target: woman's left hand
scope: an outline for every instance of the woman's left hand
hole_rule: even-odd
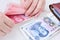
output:
[[[40,14],[40,11],[41,13],[43,9],[45,4],[45,0],[22,0],[22,6],[24,7],[25,11],[25,15],[28,16],[33,16],[39,14]]]

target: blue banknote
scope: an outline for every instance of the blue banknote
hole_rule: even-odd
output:
[[[35,40],[40,40],[40,37],[46,37],[49,33],[49,31],[42,26],[41,27],[41,23],[39,22],[38,22],[34,24],[30,27],[28,27],[27,26],[26,31],[30,33],[31,36],[32,34],[32,38],[33,36]],[[30,39],[31,39],[31,38],[30,37]]]
[[[60,21],[57,20],[55,16],[54,18],[53,14],[52,16],[49,17],[49,16],[41,18],[40,20],[39,18],[39,22],[37,19],[37,23],[35,19],[34,20],[33,22],[29,23],[22,27],[22,29],[25,33],[27,36],[27,38],[28,36],[30,40],[43,40],[47,38],[51,37],[51,35],[52,35],[60,29],[58,26],[60,26]]]

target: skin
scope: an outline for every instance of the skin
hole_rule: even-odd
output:
[[[0,36],[4,36],[5,35],[11,31],[14,25],[13,21],[3,14],[0,13]]]
[[[22,0],[22,5],[25,10],[25,12],[24,12],[26,16],[32,16],[36,14],[39,14],[41,12],[45,5],[45,0]]]
[[[31,16],[30,17],[35,15],[39,15],[42,10],[43,9],[45,4],[45,0],[21,0],[21,5],[22,3],[21,8],[21,13],[23,13],[27,16]],[[14,22],[5,15],[1,13],[0,14],[0,36],[3,36],[10,32],[15,24],[14,23]],[[22,9],[23,9],[23,10],[22,11]]]
[[[25,14],[25,16],[30,16],[31,17],[37,15],[35,14],[40,14],[44,8],[45,4],[45,0],[21,0],[21,4],[19,5],[13,4],[13,6],[11,5],[10,9],[7,14],[7,15],[11,15],[20,14]],[[13,14],[13,12],[14,12],[14,13]],[[16,12],[16,13],[15,14],[15,12]]]

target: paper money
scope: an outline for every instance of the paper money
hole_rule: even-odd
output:
[[[19,23],[29,18],[27,17],[23,14],[24,11],[25,10],[21,8],[20,5],[12,4],[11,3],[8,7],[7,11],[6,9],[6,14],[8,17],[14,21],[14,23]]]
[[[52,34],[53,36],[55,32],[56,33],[59,29],[60,31],[60,23],[59,19],[58,21],[56,17],[52,15],[49,15],[42,18],[38,19],[35,19],[29,22],[20,28],[21,30],[22,32],[23,30],[23,34],[27,34],[24,36],[26,36],[31,40],[45,40],[52,36]],[[56,22],[55,23],[55,21],[56,21]]]
[[[19,23],[27,19],[29,19],[23,15],[13,15],[11,16],[7,16],[11,19],[13,19],[11,20],[15,22],[13,23]]]
[[[44,40],[52,36],[56,31],[60,29],[59,27],[60,25],[60,20],[59,22],[55,16],[51,14],[52,15],[49,15],[45,17],[38,19],[33,19],[35,20],[30,19],[33,20],[26,23],[28,24],[22,26],[21,28],[21,32],[22,30],[24,35],[25,34],[26,37],[30,40]],[[16,6],[12,6],[7,9],[10,9],[6,11],[6,15],[10,18],[16,23],[19,23],[27,19],[29,18],[24,15],[25,14],[20,14],[19,15],[20,11],[18,11],[20,7],[15,8],[17,7]],[[13,7],[13,8],[12,9],[12,7]],[[7,15],[7,13],[8,13],[8,14]],[[12,13],[13,13],[13,14],[12,15]],[[10,15],[9,16],[9,14],[10,14]],[[56,22],[55,23],[55,21],[56,21]]]

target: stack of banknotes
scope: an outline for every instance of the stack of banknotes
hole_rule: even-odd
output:
[[[25,10],[21,9],[20,5],[12,3],[13,4],[9,4],[6,11],[5,12],[6,16],[7,16],[15,23],[19,23],[27,19],[29,18],[27,17],[23,14],[20,14],[24,12],[23,11]]]
[[[45,40],[51,38],[56,32],[60,31],[60,21],[51,13],[46,13],[49,14],[41,18],[40,17],[36,18],[31,17],[33,18],[29,19],[31,18],[25,16],[24,14],[20,15],[19,13],[20,13],[19,9],[20,8],[15,5],[13,6],[14,5],[10,5],[10,6],[6,12],[6,15],[10,18],[16,23],[19,23],[25,20],[26,20],[25,22],[27,23],[20,25],[19,24],[19,29],[23,34],[27,40]],[[13,15],[8,15],[13,13],[18,13],[18,16],[17,14]],[[29,20],[27,20],[28,18]],[[7,13],[8,13],[8,14],[7,15]]]
[[[30,19],[32,20],[22,26],[21,25],[20,30],[25,36],[28,40],[46,40],[50,38],[56,33],[59,31],[60,31],[60,22],[55,16],[51,14],[51,15],[46,16],[41,18],[35,19]]]

